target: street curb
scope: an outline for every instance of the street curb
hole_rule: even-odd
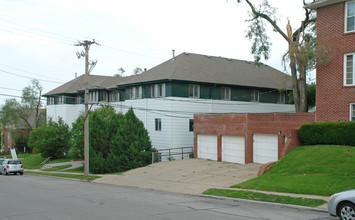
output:
[[[237,198],[232,198],[228,197],[218,196],[209,195],[201,194],[200,197],[210,198],[224,200],[242,201],[246,201],[251,203],[264,204],[275,205],[283,207],[298,209],[308,210],[313,211],[325,213],[328,213],[328,211],[324,209],[310,207],[297,205],[288,204],[276,203],[260,201],[243,199]]]

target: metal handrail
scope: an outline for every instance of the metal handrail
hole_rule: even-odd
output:
[[[172,156],[177,155],[181,155],[181,159],[184,159],[184,154],[193,154],[193,147],[178,147],[180,148],[176,148],[160,149],[156,151],[158,152],[152,152],[152,162],[153,164],[156,160],[159,162],[160,162],[162,157],[168,157],[170,161],[171,157],[173,160]],[[154,156],[156,153],[158,156],[156,159]],[[185,150],[184,152],[184,149],[192,149],[187,151]],[[181,152],[176,152],[176,150],[181,150]],[[162,151],[166,151],[167,152],[162,152]],[[190,158],[190,157],[191,156],[187,157]]]
[[[47,158],[42,162],[41,163],[41,164],[45,164],[50,161],[50,159],[53,157],[49,157]]]

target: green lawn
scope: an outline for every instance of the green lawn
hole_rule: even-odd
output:
[[[322,205],[326,203],[326,201],[318,199],[298,198],[287,196],[274,195],[255,192],[247,191],[230,190],[220,189],[210,189],[206,191],[203,194],[219,196],[245,199],[252,200],[269,202],[285,204],[301,205],[302,206],[316,207]]]
[[[355,147],[347,146],[321,145],[314,146],[301,146],[296,148],[291,151],[271,168],[269,171],[260,176],[240,184],[232,186],[236,188],[255,189],[269,191],[286,192],[302,194],[327,195],[346,190],[355,188]]]

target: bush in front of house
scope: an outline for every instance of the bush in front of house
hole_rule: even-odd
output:
[[[299,135],[301,142],[305,145],[325,144],[344,145],[348,145],[355,146],[355,121],[338,121],[336,122],[320,122],[305,124],[300,127],[299,131]]]
[[[57,123],[51,120],[47,123],[33,130],[30,135],[28,143],[28,147],[32,150],[33,148],[36,152],[40,152],[43,158],[51,157],[54,158],[61,158],[65,157],[68,153],[70,147],[69,143],[70,137],[71,139],[68,125],[64,123],[64,122],[60,117]]]
[[[111,173],[120,172],[139,167],[145,166],[151,163],[151,158],[152,152],[156,150],[152,147],[148,133],[143,124],[135,115],[133,110],[131,109],[124,115],[120,113],[117,114],[113,108],[108,106],[105,106],[89,113],[89,169],[91,173]],[[83,158],[84,150],[84,119],[81,115],[73,125],[71,133],[73,138],[71,142],[72,144],[71,155],[76,158]]]

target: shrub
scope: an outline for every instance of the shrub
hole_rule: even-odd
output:
[[[299,132],[299,136],[301,141],[304,145],[327,144],[344,145],[348,145],[355,146],[355,122],[349,121],[340,121],[336,122],[320,122],[305,124],[300,127]]]
[[[34,129],[31,133],[29,138],[28,145],[31,149],[37,149],[45,159],[47,157],[59,158],[64,157],[67,155],[69,148],[69,143],[70,137],[69,128],[60,117],[58,123],[50,120],[47,125],[45,124],[38,128]]]

